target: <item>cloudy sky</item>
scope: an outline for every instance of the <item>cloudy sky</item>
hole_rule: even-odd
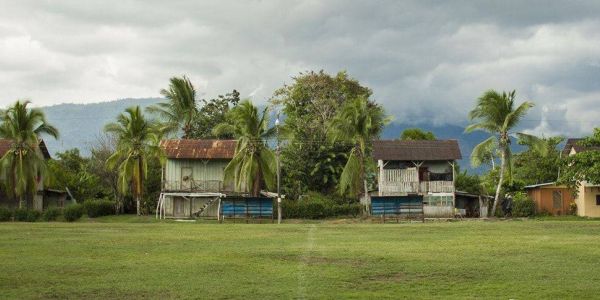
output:
[[[465,124],[467,113],[477,97],[486,89],[517,90],[519,100],[533,100],[537,105],[524,123],[525,129],[542,134],[583,134],[600,125],[600,1],[592,1],[490,1],[268,1],[0,1],[0,108],[19,98],[29,98],[38,106],[69,102],[88,103],[131,97],[156,97],[172,75],[188,74],[205,98],[235,89],[259,102],[264,102],[279,87],[300,71],[323,69],[331,74],[343,69],[374,90],[374,96],[398,122],[423,122],[439,124]]]

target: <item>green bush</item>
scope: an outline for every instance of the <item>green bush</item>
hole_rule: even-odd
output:
[[[530,198],[525,193],[521,192],[517,192],[513,197],[512,210],[512,217],[531,217],[535,215],[535,210],[536,206],[534,201]]]
[[[572,215],[577,215],[577,204],[574,202],[573,202],[569,204],[569,214]]]
[[[63,212],[65,220],[69,222],[72,222],[77,220],[80,219],[83,214],[84,210],[82,205],[78,204],[72,204],[74,205],[67,206],[64,210]]]
[[[39,211],[19,208],[14,211],[14,219],[15,221],[26,222],[35,222],[40,218],[41,214]]]
[[[283,216],[286,218],[317,219],[342,216],[351,216],[355,217],[361,214],[363,206],[359,203],[342,203],[343,200],[331,198],[318,193],[310,193],[301,200],[285,200],[282,202]]]
[[[15,221],[26,222],[28,218],[28,210],[26,209],[18,208],[14,210],[14,219]]]
[[[27,217],[26,221],[29,222],[35,222],[40,219],[42,213],[36,210],[28,210],[27,213]]]
[[[109,215],[115,214],[115,206],[112,201],[104,200],[85,200],[83,204],[84,209],[88,217],[92,218]]]
[[[11,220],[12,214],[10,210],[6,208],[2,207],[0,207],[0,222],[6,222]]]
[[[53,208],[48,208],[42,215],[42,219],[45,221],[55,221],[59,217],[61,213],[61,209],[56,207],[51,207]]]

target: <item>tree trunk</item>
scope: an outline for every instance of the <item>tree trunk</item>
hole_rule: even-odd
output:
[[[23,196],[22,194],[20,195],[19,196],[19,209],[21,209],[25,208],[26,204]]]
[[[140,216],[141,214],[141,200],[143,196],[143,182],[144,178],[143,171],[143,163],[141,159],[138,159],[138,164],[139,172],[138,183],[137,190],[138,188],[137,195],[136,205],[137,207],[137,215]]]
[[[493,205],[491,213],[492,216],[495,216],[496,209],[498,204],[501,190],[504,178],[504,174],[506,166],[506,149],[502,149],[501,154],[501,162],[499,179],[497,187]]]
[[[136,205],[137,215],[140,216],[141,214],[141,207],[140,205],[141,203],[139,195],[136,199]]]
[[[252,190],[252,194],[254,197],[258,197],[260,192],[260,186],[261,176],[261,172],[259,171],[256,175],[254,179]]]

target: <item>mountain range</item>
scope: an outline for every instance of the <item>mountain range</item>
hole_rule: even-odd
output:
[[[161,101],[161,98],[134,99],[130,98],[106,102],[87,104],[64,104],[42,107],[46,115],[48,122],[59,128],[60,140],[46,139],[46,143],[51,154],[73,148],[79,148],[83,155],[89,155],[90,147],[102,132],[105,124],[114,121],[117,115],[123,112],[125,108],[137,105],[146,107]],[[469,134],[464,134],[464,127],[453,125],[434,126],[427,124],[407,124],[395,122],[386,126],[381,138],[390,139],[398,138],[403,130],[410,127],[418,127],[428,131],[432,131],[438,139],[455,139],[459,141],[463,158],[460,163],[463,168],[468,168],[468,158],[474,146],[488,137],[485,133],[477,132]]]

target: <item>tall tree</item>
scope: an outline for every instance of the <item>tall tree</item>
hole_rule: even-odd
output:
[[[526,139],[519,140],[519,144],[527,146],[527,150],[514,155],[514,170],[513,178],[521,185],[529,185],[556,181],[558,177],[559,168],[561,164],[561,155],[558,146],[565,139],[561,137],[540,138],[531,142]]]
[[[232,134],[237,141],[234,157],[225,168],[225,179],[234,182],[237,189],[247,188],[253,196],[258,196],[263,183],[270,189],[274,188],[275,172],[275,156],[272,150],[267,147],[266,140],[273,136],[275,132],[275,128],[269,128],[269,117],[266,107],[260,115],[257,107],[252,104],[249,100],[244,100],[229,112],[227,117],[228,122],[217,125],[214,129],[214,135]]]
[[[496,189],[491,215],[494,215],[500,198],[500,193],[504,182],[505,172],[511,173],[510,167],[512,155],[510,147],[511,142],[510,137],[513,131],[520,121],[534,104],[527,101],[522,103],[517,107],[515,103],[515,91],[499,93],[493,90],[488,90],[482,96],[478,98],[476,106],[469,114],[470,120],[475,123],[469,125],[464,131],[468,133],[477,130],[481,130],[490,133],[490,137],[479,144],[474,148],[471,157],[472,165],[477,166],[481,162],[480,158],[487,156],[482,153],[490,153],[491,148],[496,147],[500,153],[500,164],[499,177]],[[516,133],[521,139],[526,139],[532,143],[536,141],[535,137],[521,133]]]
[[[0,167],[6,181],[6,185],[8,189],[8,194],[13,195],[19,198],[19,207],[22,208],[26,205],[24,197],[27,193],[34,194],[39,183],[39,179],[45,175],[46,171],[46,163],[42,153],[39,148],[40,141],[43,134],[53,137],[57,139],[59,135],[58,130],[47,122],[44,114],[40,109],[34,108],[28,108],[30,101],[17,101],[14,105],[5,110],[0,112],[0,137],[11,141],[11,147],[0,160]]]
[[[584,146],[586,151],[581,151],[564,159],[561,169],[560,181],[572,187],[577,191],[579,187],[584,181],[593,184],[600,184],[600,128],[595,128],[593,134],[585,139],[579,142],[580,146]]]
[[[166,134],[172,134],[182,130],[184,139],[190,137],[193,129],[192,124],[198,113],[196,102],[196,91],[189,78],[185,76],[181,77],[171,77],[170,82],[169,89],[162,89],[160,93],[168,100],[146,108],[148,112],[155,113],[159,115],[164,120],[162,131]]]
[[[92,158],[85,158],[80,155],[79,149],[76,148],[57,153],[54,156],[58,159],[53,159],[47,162],[50,175],[50,181],[48,186],[63,190],[68,189],[73,197],[79,201],[104,196],[104,191],[100,177],[88,171]]]
[[[126,193],[131,188],[131,192],[136,202],[137,215],[141,215],[141,201],[143,197],[144,185],[144,181],[147,174],[148,164],[148,160],[152,158],[158,158],[164,162],[164,155],[159,145],[161,135],[161,131],[149,121],[144,116],[139,106],[126,109],[124,113],[119,115],[116,122],[108,124],[104,127],[106,132],[113,134],[117,137],[117,142],[116,151],[107,159],[107,166],[113,170],[118,164],[119,174],[119,185],[122,193]]]
[[[366,198],[368,193],[366,176],[367,170],[367,165],[369,160],[368,153],[370,147],[370,143],[373,139],[378,137],[387,121],[385,115],[383,108],[378,105],[370,103],[365,97],[358,97],[345,104],[331,123],[330,137],[335,142],[337,141],[346,142],[352,145],[347,161],[340,178],[339,187],[339,191],[343,196],[346,192],[358,197],[361,192],[361,185]]]
[[[325,193],[335,192],[342,171],[347,159],[346,155],[350,150],[351,146],[343,143],[332,143],[327,137],[329,129],[328,125],[345,103],[357,97],[369,97],[372,93],[370,89],[364,86],[344,72],[339,72],[333,76],[322,71],[317,72],[309,71],[292,78],[292,83],[284,86],[275,92],[271,102],[275,107],[280,107],[285,118],[285,122],[280,130],[286,134],[281,153],[282,165],[282,189],[288,197],[296,197],[310,190]]]
[[[217,136],[213,135],[213,128],[218,124],[226,122],[226,116],[229,111],[239,103],[240,99],[240,95],[238,91],[234,90],[232,92],[224,95],[220,95],[216,98],[208,100],[202,100],[203,105],[199,110],[195,119],[192,123],[192,131],[189,138],[205,139],[216,138],[233,138],[229,135]]]
[[[400,140],[436,140],[436,138],[432,131],[424,131],[423,129],[417,128],[408,128],[404,130],[403,131],[401,135]]]

